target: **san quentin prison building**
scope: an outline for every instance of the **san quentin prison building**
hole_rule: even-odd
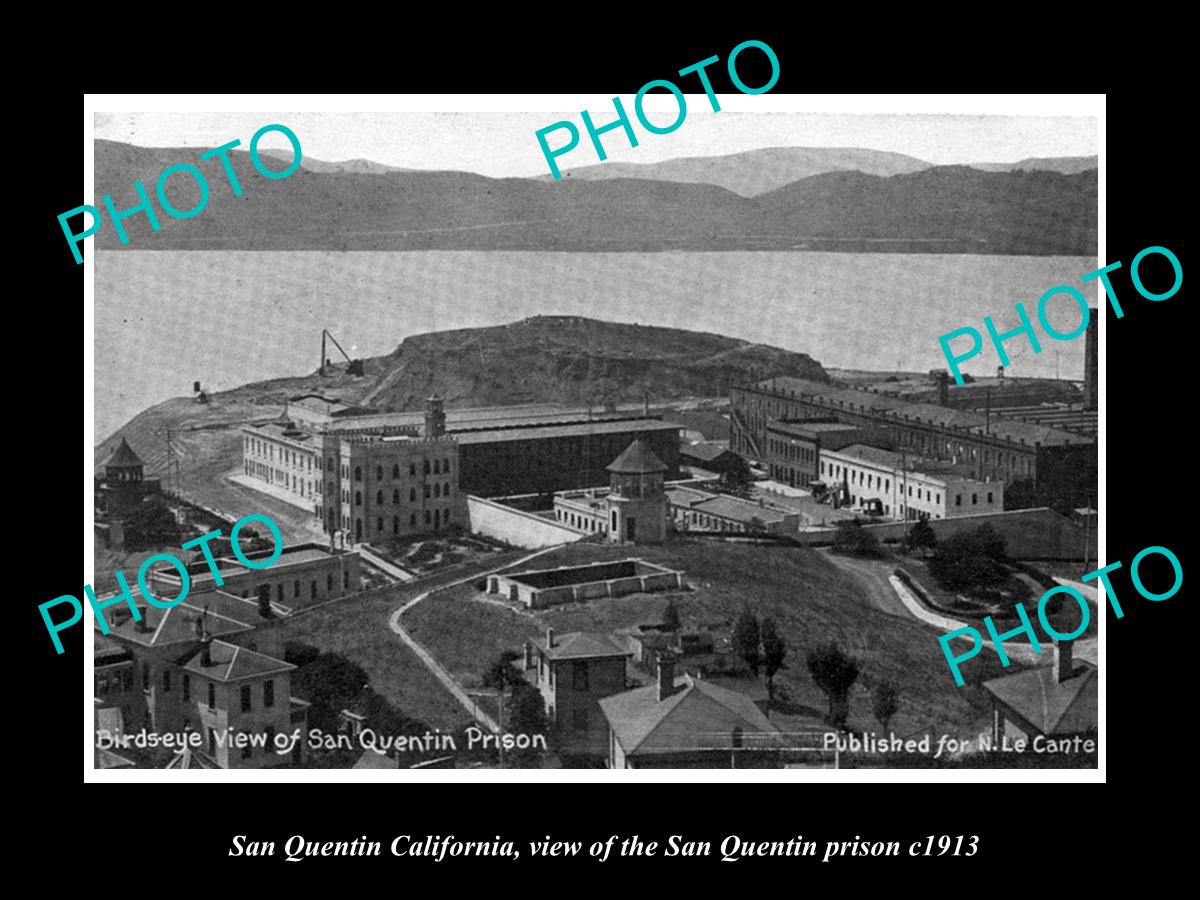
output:
[[[897,449],[927,459],[948,461],[961,467],[962,474],[976,480],[1005,482],[1005,507],[1017,508],[1066,502],[1078,505],[1092,501],[1096,469],[1096,445],[1091,437],[1054,428],[946,406],[910,402],[884,394],[789,377],[782,377],[731,388],[731,449],[779,469],[792,464],[790,442],[780,442],[780,424],[816,420],[856,425],[872,436],[886,435]]]
[[[642,439],[667,466],[669,477],[679,477],[679,426],[648,415],[633,416],[541,405],[446,411],[441,397],[429,397],[424,413],[391,413],[347,405],[314,394],[291,399],[282,420],[243,427],[243,472],[302,506],[310,506],[326,532],[342,531],[359,541],[440,531],[467,522],[466,495],[550,494],[555,491],[608,484],[607,466],[636,439]]]

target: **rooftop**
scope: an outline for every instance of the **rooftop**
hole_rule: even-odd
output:
[[[972,474],[972,468],[966,464],[958,464],[944,460],[933,460],[910,456],[864,444],[853,444],[835,451],[824,451],[827,456],[845,456],[885,468],[908,472],[915,475],[930,475],[943,478],[950,476],[970,478]]]
[[[111,457],[105,462],[105,467],[124,467],[143,466],[144,464],[142,460],[132,449],[123,435],[121,441]]]
[[[781,377],[760,382],[755,387],[765,392],[780,395],[803,395],[821,400],[831,409],[853,412],[867,412],[879,414],[895,420],[898,424],[904,422],[930,424],[947,429],[959,429],[981,437],[987,434],[995,438],[1032,447],[1039,443],[1044,446],[1094,443],[1092,438],[1045,426],[992,416],[989,421],[985,414],[924,403],[915,403],[887,395],[834,386],[799,378]]]
[[[765,524],[784,521],[787,514],[777,509],[729,495],[708,493],[684,487],[667,486],[665,492],[670,502],[677,506],[685,506],[704,513],[744,522],[757,518]]]
[[[649,446],[638,438],[632,442],[615,460],[606,467],[607,471],[617,474],[646,474],[667,472],[668,468]]]
[[[568,424],[536,426],[521,428],[499,428],[457,433],[453,435],[461,445],[492,443],[503,441],[526,441],[561,437],[644,432],[642,433],[669,431],[677,433],[683,427],[656,419],[627,419],[628,420],[580,422]]]
[[[552,660],[631,656],[631,652],[620,644],[610,634],[586,632],[572,632],[554,636],[554,646],[548,649],[545,637],[530,641]]]
[[[681,446],[681,453],[697,459],[708,461],[713,461],[725,454],[733,452],[726,446],[718,443],[702,442],[695,442]]]
[[[659,701],[657,685],[647,686],[600,699],[600,706],[625,754],[682,752],[700,750],[733,749],[735,729],[739,730],[745,747],[784,747],[783,736],[750,699],[745,695],[687,675],[675,678],[676,692]]]
[[[257,614],[256,601],[234,597],[221,591],[202,591],[189,594],[181,604],[165,609],[149,605],[139,606],[143,618],[144,630],[128,614],[125,605],[114,606],[106,615],[111,635],[145,647],[155,647],[199,640],[199,625],[205,606],[209,607],[205,627],[209,634],[220,636],[243,632],[251,629],[262,620]],[[99,622],[94,626],[99,633]],[[97,639],[104,637],[97,632]]]
[[[1082,733],[1097,726],[1098,706],[1098,671],[1090,663],[1076,662],[1071,676],[1061,683],[1056,681],[1054,666],[1044,666],[1020,673],[983,682],[983,688],[1044,735],[1065,735]]]
[[[295,666],[265,654],[219,640],[213,640],[210,649],[210,666],[204,666],[202,662],[203,651],[198,651],[181,665],[184,669],[212,680],[228,682],[275,673],[281,673],[297,668]]]

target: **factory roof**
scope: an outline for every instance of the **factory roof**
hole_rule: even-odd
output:
[[[500,428],[458,433],[453,435],[461,445],[492,443],[503,441],[519,441],[602,434],[667,431],[678,431],[682,426],[655,419],[630,419],[626,420],[581,422],[566,424],[511,428]]]
[[[997,415],[989,417],[977,412],[954,409],[932,404],[916,403],[883,394],[839,387],[798,378],[783,377],[759,382],[756,389],[782,396],[801,395],[819,400],[831,410],[855,413],[873,413],[893,420],[898,424],[926,424],[945,429],[969,432],[976,437],[989,437],[1032,447],[1039,443],[1044,446],[1093,443],[1092,438],[1044,426],[1002,418]]]

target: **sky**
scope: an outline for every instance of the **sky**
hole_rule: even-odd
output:
[[[579,148],[558,158],[563,169],[598,163],[577,112],[562,112],[561,105],[537,112],[301,112],[276,110],[223,112],[104,112],[101,97],[95,107],[95,137],[152,147],[213,147],[239,137],[244,148],[256,130],[267,123],[284,123],[296,133],[306,156],[329,162],[362,158],[397,167],[469,171],[493,177],[528,177],[549,172],[534,132],[563,119],[571,119],[583,133]],[[695,155],[720,155],[766,147],[852,147],[903,153],[937,165],[1013,161],[1036,156],[1082,156],[1098,154],[1098,119],[1085,115],[853,114],[773,111],[781,104],[746,105],[766,98],[718,96],[723,110],[714,113],[704,95],[690,95],[684,124],[668,135],[653,135],[636,125],[640,146],[631,148],[620,129],[603,136],[608,159],[642,164]],[[598,127],[616,117],[610,99],[580,98]],[[665,123],[678,113],[673,99],[667,95],[646,104],[648,118]],[[287,139],[278,133],[265,136],[262,146],[288,149]],[[564,130],[548,137],[553,148],[567,138]],[[622,101],[633,118],[631,98]]]

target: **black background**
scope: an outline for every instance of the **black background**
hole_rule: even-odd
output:
[[[27,661],[10,684],[7,743],[34,798],[27,811],[34,843],[46,854],[74,844],[95,883],[138,884],[160,869],[179,875],[157,889],[186,894],[199,884],[238,884],[229,879],[331,873],[350,890],[357,877],[394,873],[384,885],[403,885],[419,869],[447,887],[566,891],[649,872],[673,881],[628,883],[629,890],[669,890],[699,875],[704,886],[794,891],[817,883],[857,890],[865,874],[889,886],[975,892],[993,884],[1020,892],[1043,884],[1025,878],[1047,864],[1068,880],[1104,866],[1107,852],[1166,855],[1170,833],[1159,818],[1190,779],[1193,675],[1184,612],[1190,587],[1157,605],[1134,594],[1127,564],[1145,545],[1165,545],[1190,569],[1181,518],[1193,506],[1191,333],[1185,321],[1187,285],[1170,300],[1155,304],[1138,297],[1128,279],[1128,262],[1146,245],[1169,246],[1188,270],[1183,228],[1185,191],[1195,179],[1176,127],[1180,114],[1161,71],[1128,64],[1117,74],[1092,71],[1086,59],[1101,52],[1068,23],[1041,22],[1037,40],[1015,22],[964,38],[894,31],[889,24],[825,19],[782,27],[763,15],[743,26],[681,9],[692,31],[650,28],[598,7],[594,25],[561,22],[555,9],[513,14],[502,25],[469,18],[476,35],[393,22],[386,30],[331,24],[321,43],[283,43],[264,56],[257,37],[214,49],[180,74],[115,55],[85,83],[63,83],[38,97],[18,186],[25,190],[10,269],[20,273],[10,325],[10,477],[23,512],[9,516],[10,622]],[[1107,91],[1107,254],[1103,262],[1124,261],[1114,278],[1126,317],[1106,313],[1106,410],[1108,560],[1126,563],[1113,579],[1127,616],[1107,619],[1107,800],[1093,787],[1046,784],[702,784],[691,784],[351,785],[224,785],[216,792],[194,786],[83,784],[80,762],[81,627],[62,634],[67,652],[56,657],[36,605],[60,594],[79,594],[84,580],[69,534],[79,524],[80,454],[89,455],[60,411],[78,396],[69,346],[77,346],[83,266],[76,266],[54,217],[83,202],[79,170],[82,91],[348,91],[632,94],[644,83],[717,53],[723,62],[709,69],[717,93],[732,91],[722,65],[731,47],[748,38],[764,39],[777,52],[783,74],[771,93],[901,90],[907,92]],[[729,864],[709,859],[591,860],[488,860],[429,863],[386,856],[387,842],[401,833],[469,838],[596,840],[615,834],[661,840],[671,833],[718,843],[728,834],[761,840],[919,840],[930,834],[980,835],[980,852],[972,859],[758,859]],[[380,839],[386,852],[380,859],[308,859],[301,863],[226,857],[234,833],[281,843],[294,833],[318,840]],[[750,86],[767,80],[753,50],[739,58],[739,73]],[[536,31],[517,43],[511,35],[527,15]]]

